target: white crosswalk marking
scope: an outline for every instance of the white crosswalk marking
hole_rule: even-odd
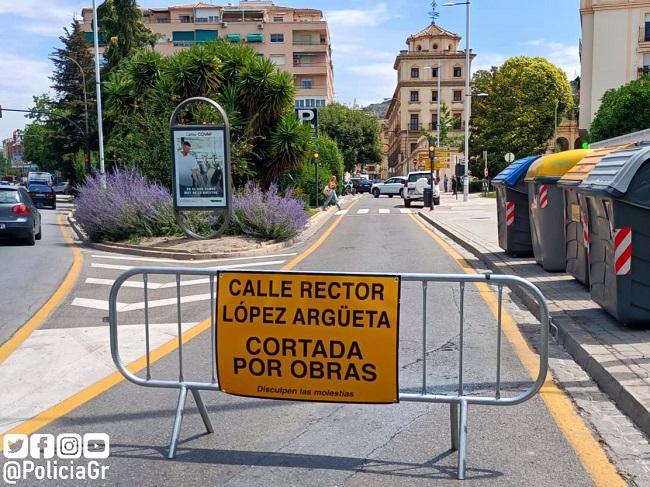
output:
[[[236,264],[221,266],[215,266],[215,268],[224,270],[229,269],[236,269],[262,266],[283,264],[286,260],[277,260],[275,261],[270,261]],[[120,265],[114,264],[92,263],[90,267],[97,268],[107,269],[124,270],[128,270],[133,268],[133,266]]]
[[[357,214],[367,214],[369,211],[369,209],[359,209],[357,212]]]
[[[380,208],[379,210],[379,214],[388,214],[390,213],[390,209]]]
[[[112,286],[115,280],[111,279],[93,278],[86,278],[85,282],[88,284],[94,284],[99,285]],[[148,289],[161,289],[176,287],[176,282],[161,283],[148,281]],[[194,279],[182,280],[180,284],[183,287],[192,285],[205,284],[209,284],[209,278],[200,278],[198,279]],[[137,288],[144,289],[144,283],[141,281],[134,281],[130,280],[123,283],[121,287]]]
[[[70,303],[74,306],[96,309],[107,311],[109,308],[107,300],[103,300],[83,298],[76,298]],[[122,312],[138,310],[145,308],[145,302],[127,303],[123,303],[117,302],[117,311]],[[148,307],[151,308],[177,304],[177,297],[169,298],[148,301]],[[187,303],[210,300],[210,294],[208,293],[195,295],[182,296],[180,300],[181,303]]]
[[[337,215],[345,215],[349,210],[350,209],[345,209],[343,210],[339,210],[334,214]]]
[[[413,212],[410,209],[406,208],[400,208],[400,213],[405,214],[409,214]]]
[[[178,259],[148,257],[125,255],[122,254],[118,255],[108,255],[92,254],[92,258],[117,260],[151,262],[179,263]],[[231,257],[214,259],[192,260],[191,263],[201,263],[225,261],[232,262],[232,261],[251,260],[270,259],[274,258],[289,257],[297,255],[297,251],[292,253],[254,256],[250,257]]]

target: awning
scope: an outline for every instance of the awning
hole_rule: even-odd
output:
[[[218,30],[195,30],[195,42],[209,42],[216,41],[218,37]]]
[[[249,33],[251,34],[247,34],[247,41],[250,42],[263,42],[263,34],[255,33]]]
[[[227,33],[226,38],[229,42],[240,42],[241,38],[240,34],[228,34]]]

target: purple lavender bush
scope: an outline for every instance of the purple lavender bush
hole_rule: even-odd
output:
[[[307,223],[308,215],[305,210],[303,201],[292,197],[292,191],[288,190],[284,195],[279,195],[277,184],[272,184],[265,194],[256,183],[248,181],[242,193],[235,195],[233,199],[232,230],[236,233],[241,233],[264,239],[279,240],[286,240],[292,238],[302,231]]]
[[[171,194],[164,186],[149,181],[135,169],[115,170],[106,175],[106,189],[102,189],[99,175],[87,177],[84,183],[78,187],[75,217],[84,230],[93,241],[114,241],[132,238],[170,235],[177,234],[179,230],[175,223]]]

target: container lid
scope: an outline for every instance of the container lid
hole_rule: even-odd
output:
[[[526,181],[533,181],[537,179],[554,179],[556,180],[572,168],[591,151],[587,149],[575,149],[547,155],[540,158],[529,168],[525,178]]]
[[[600,160],[611,152],[632,146],[634,144],[630,144],[624,145],[594,149],[590,154],[589,153],[572,168],[563,175],[557,183],[561,185],[578,185],[586,178]]]
[[[579,188],[589,191],[602,191],[619,198],[625,195],[634,181],[635,175],[650,158],[650,144],[645,143],[612,152],[600,160]],[[639,186],[641,190],[629,196],[628,200],[639,199],[639,204],[645,204],[645,200],[650,199],[650,192],[641,188],[647,186],[649,182],[640,182],[634,186]]]
[[[500,183],[505,184],[510,187],[514,187],[527,172],[531,164],[541,156],[529,156],[517,160],[513,162],[492,179],[492,183]]]

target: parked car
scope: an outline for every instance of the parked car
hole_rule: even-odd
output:
[[[361,178],[357,179],[356,192],[361,193],[368,192],[369,194],[372,186],[372,181],[368,179]]]
[[[402,196],[404,200],[404,206],[408,208],[413,201],[422,201],[423,199],[424,189],[431,187],[431,173],[428,171],[414,171],[408,173],[406,191],[402,191]],[[433,186],[433,201],[434,205],[440,205],[440,192],[438,183],[436,181]]]
[[[54,184],[53,189],[56,194],[62,194],[66,195],[70,194],[71,186],[70,188],[70,183],[67,181],[63,181],[58,183]]]
[[[0,185],[0,238],[20,239],[28,245],[34,245],[36,240],[40,240],[42,235],[41,224],[41,216],[26,190],[24,188],[6,185]]]
[[[37,183],[33,183],[28,186],[28,192],[36,207],[47,206],[56,209],[56,195],[52,187],[42,182]]]
[[[402,192],[405,186],[407,180],[407,176],[396,176],[382,182],[376,182],[372,185],[371,190],[372,195],[377,198],[381,195],[386,195],[391,198],[396,195],[402,197]]]

